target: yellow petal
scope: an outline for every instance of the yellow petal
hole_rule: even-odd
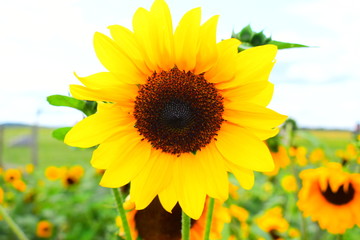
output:
[[[223,40],[217,44],[217,48],[218,56],[217,62],[206,72],[204,76],[209,82],[216,83],[226,82],[231,80],[235,76],[238,66],[237,57],[238,59],[238,46],[240,45],[240,41],[236,39],[232,38],[232,39]]]
[[[137,43],[133,32],[132,32],[128,29],[122,26],[118,25],[113,25],[108,27],[110,31],[110,34],[121,50],[138,68],[144,75],[150,75],[152,71],[148,68],[145,62],[145,58],[143,54],[140,50],[140,48]]]
[[[200,27],[200,40],[199,45],[200,43],[199,51],[197,55],[196,62],[197,60],[196,65],[194,73],[199,74],[205,72],[209,69],[216,63],[218,55],[216,44],[216,28],[218,21],[219,16],[214,16],[211,18],[205,23]]]
[[[129,139],[128,135],[134,135],[135,132],[136,134],[136,130],[132,127],[132,129],[126,129],[118,133],[113,137],[112,137],[111,141],[107,141],[99,145],[99,146],[93,153],[92,158],[90,162],[93,167],[97,169],[105,169],[109,168],[110,164],[118,159],[119,152],[123,151],[123,149],[127,146]],[[127,126],[131,127],[131,124]],[[137,134],[134,136],[137,137]],[[132,126],[134,125],[133,123]]]
[[[149,160],[150,155],[152,146],[146,141],[141,141],[141,136],[133,134],[126,136],[127,140],[123,146],[118,146],[122,151],[117,151],[116,160],[112,162],[106,170],[101,180],[100,185],[104,187],[114,188],[123,186],[133,180],[146,165]]]
[[[270,153],[268,148],[265,143],[239,126],[224,122],[218,134],[217,140],[215,143],[218,149],[223,156],[229,161],[237,165],[237,166],[257,171],[269,172],[273,170],[274,164]]]
[[[226,104],[223,116],[225,120],[239,125],[243,127],[247,127],[251,128],[256,129],[270,130],[275,128],[282,124],[287,118],[287,116],[278,113],[270,109],[260,106],[254,104],[246,103],[241,103],[243,104],[233,102]]]
[[[123,83],[134,84],[142,84],[146,82],[146,78],[143,74],[131,60],[124,54],[116,43],[111,39],[105,35],[97,32],[94,36],[94,46],[96,54],[101,63],[111,72],[117,76]]]
[[[259,93],[260,94],[254,95],[250,100],[249,98],[249,102],[251,102],[258,105],[263,106],[267,106],[270,102],[272,98],[274,90],[274,84],[270,83],[269,83],[264,90]]]
[[[225,201],[228,197],[228,186],[229,188],[228,177],[226,167],[224,164],[225,160],[218,151],[213,142],[206,147],[200,151],[197,151],[196,156],[196,161],[200,162],[202,166],[203,172],[205,176],[204,180],[206,184],[206,193],[211,197]]]
[[[274,86],[273,84],[267,81],[261,81],[257,82],[253,82],[236,87],[235,88],[222,90],[220,91],[222,95],[227,101],[240,103],[245,102],[250,102],[262,106],[267,106],[271,100],[273,94]]]
[[[168,186],[159,193],[159,199],[161,203],[165,210],[171,213],[178,200],[176,189],[174,182],[174,176],[170,181]]]
[[[173,172],[172,167],[175,158],[172,154],[167,154],[157,150],[153,150],[149,160],[146,164],[141,172],[132,180],[131,184],[130,193],[131,199],[135,202],[137,210],[141,210],[148,206],[158,193],[168,186],[171,180]]]
[[[124,113],[120,107],[116,105],[112,104],[98,104],[98,112],[84,119],[78,123],[69,131],[65,137],[64,142],[69,145],[77,147],[86,148],[94,146],[101,143],[111,136],[123,130],[124,126],[127,126],[133,119],[127,115],[129,114]]]
[[[124,85],[123,83],[122,87],[110,87],[99,89],[92,89],[88,88],[78,85],[70,85],[70,92],[73,97],[82,100],[96,101],[100,101],[115,102],[123,104],[128,104],[134,101],[138,89],[136,85]]]
[[[228,161],[226,161],[226,164],[229,170],[229,171],[233,173],[237,180],[243,188],[248,190],[252,188],[254,184],[254,175],[253,171],[245,168],[240,167]]]
[[[135,13],[133,19],[133,26],[135,39],[139,46],[140,50],[144,55],[145,61],[147,66],[150,70],[154,72],[154,71],[158,72],[160,70],[158,65],[161,61],[158,54],[157,35],[152,33],[153,28],[154,24],[154,20],[149,11],[143,8],[139,8]]]
[[[205,192],[206,184],[204,180],[205,179],[202,166],[196,157],[192,154],[183,154],[175,160],[174,169],[174,181],[177,192],[177,195],[179,199],[179,203],[183,211],[190,217],[194,219],[199,219],[203,211],[206,197]]]
[[[156,0],[152,6],[150,12],[153,18],[154,24],[151,34],[156,36],[157,38],[154,44],[157,44],[157,54],[160,55],[159,62],[158,64],[160,68],[164,70],[168,70],[174,67],[175,56],[174,47],[174,42],[172,21],[170,11],[167,4],[164,0]]]
[[[220,89],[236,87],[245,84],[252,82],[263,81],[269,80],[268,79],[271,71],[275,62],[275,58],[277,51],[277,47],[273,45],[264,45],[262,46],[254,47],[243,51],[239,53],[238,58],[236,77],[231,81],[219,84],[217,87]]]
[[[201,10],[200,8],[196,8],[187,12],[182,18],[178,26],[175,31],[174,37],[175,51],[175,63],[177,67],[181,70],[188,71],[193,71],[196,65],[196,59],[199,47],[199,34],[200,30]]]
[[[93,89],[104,88],[110,87],[123,85],[122,81],[116,77],[117,76],[110,72],[98,72],[100,73],[93,74],[89,76],[85,77],[79,77],[75,72],[74,74],[78,79],[81,82],[86,86]]]

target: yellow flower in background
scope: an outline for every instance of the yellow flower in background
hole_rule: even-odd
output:
[[[245,209],[239,206],[232,204],[229,209],[230,215],[236,218],[241,222],[246,222],[249,216],[249,212]]]
[[[63,173],[62,169],[59,168],[55,166],[50,166],[45,169],[45,175],[47,179],[54,181],[60,179]]]
[[[273,207],[275,208],[268,209],[264,214],[259,217],[255,219],[255,221],[259,227],[259,228],[268,233],[272,236],[273,239],[280,239],[280,238],[279,234],[282,233],[286,232],[289,228],[289,224],[288,222],[283,216],[281,207]]]
[[[0,186],[0,204],[2,204],[4,200],[4,192],[2,188]]]
[[[25,191],[27,187],[26,183],[22,180],[21,179],[17,179],[12,182],[12,186],[17,190],[21,192],[24,192]]]
[[[317,221],[322,229],[324,229],[333,234],[343,234],[347,229],[352,228],[355,224],[360,225],[360,174],[353,174],[342,171],[342,166],[338,163],[329,163],[327,167],[323,167],[315,169],[308,169],[301,172],[300,177],[304,183],[299,193],[299,199],[297,205],[306,217],[311,216],[312,221]]]
[[[238,190],[240,188],[234,184],[233,185],[230,181],[229,186],[229,193],[232,199],[237,200],[240,198]]]
[[[83,177],[84,173],[84,168],[82,166],[78,165],[74,166],[73,165],[70,169],[69,167],[68,173],[69,175],[76,176],[79,178]]]
[[[290,192],[294,192],[298,190],[297,182],[296,178],[292,175],[285,175],[281,180],[281,185],[285,191]]]
[[[11,183],[22,178],[22,174],[20,170],[19,169],[15,169],[11,168],[6,170],[5,171],[4,176],[4,180],[7,182]]]
[[[62,176],[62,180],[63,184],[65,187],[69,187],[77,184],[83,176],[84,174],[84,170],[82,166],[76,165],[78,166],[74,166],[67,169]]]
[[[305,147],[301,146],[299,147],[290,147],[289,151],[289,155],[295,158],[296,163],[300,166],[304,166],[307,165],[308,160],[306,155],[307,153],[307,149]]]
[[[43,220],[38,222],[36,230],[36,236],[42,238],[47,238],[51,237],[53,228],[52,222],[51,224],[49,221]]]
[[[33,173],[34,169],[34,165],[32,164],[27,164],[25,167],[25,171],[30,174]]]
[[[358,151],[355,145],[353,144],[348,144],[345,149],[346,150],[340,149],[336,151],[336,156],[342,159],[342,161],[348,161],[356,159],[358,155]]]
[[[279,172],[280,168],[285,168],[290,164],[290,160],[289,156],[285,147],[280,145],[278,148],[278,152],[271,152],[272,157],[274,161],[275,168],[270,172],[264,172],[264,174],[270,176],[274,176]]]
[[[168,240],[181,238],[181,207],[177,204],[171,213],[169,213],[163,209],[158,198],[155,198],[149,206],[143,210],[136,210],[134,208],[127,212],[127,217],[131,233],[133,240],[138,238],[150,240],[168,239]],[[210,239],[220,239],[222,238],[221,234],[225,223],[230,223],[230,216],[227,208],[223,207],[219,201],[215,201],[211,230],[210,235]],[[198,220],[191,220],[190,239],[193,240],[200,240],[204,239],[204,235],[206,222],[207,207],[205,209],[201,216]],[[120,228],[119,235],[124,236],[123,226],[119,215],[116,219],[116,225]],[[132,206],[132,203],[125,202],[124,205]]]
[[[322,162],[320,163],[325,163],[327,160],[324,152],[323,149],[319,148],[314,149],[310,154],[309,159],[312,163]]]
[[[254,183],[254,171],[271,171],[274,166],[269,150],[263,140],[275,135],[279,132],[278,127],[287,117],[266,108],[272,97],[273,85],[267,80],[274,64],[277,47],[273,45],[255,47],[238,53],[239,40],[229,39],[216,43],[216,30],[218,15],[201,24],[201,8],[196,8],[186,13],[174,32],[170,12],[166,3],[162,0],[155,0],[150,10],[139,8],[133,18],[133,31],[118,25],[109,26],[111,37],[95,32],[94,45],[97,56],[108,72],[100,72],[87,77],[77,77],[85,86],[71,85],[71,93],[76,99],[98,101],[98,112],[76,124],[65,137],[65,144],[84,148],[100,145],[93,153],[91,163],[94,168],[105,169],[100,185],[105,187],[116,188],[131,182],[130,195],[138,210],[145,209],[158,194],[163,207],[170,212],[178,202],[186,214],[195,219],[199,218],[203,211],[206,195],[224,201],[228,196],[228,179],[227,172],[232,172],[244,189],[250,189]]]
[[[289,237],[294,238],[300,237],[301,235],[300,231],[298,229],[294,228],[290,228],[288,232]]]

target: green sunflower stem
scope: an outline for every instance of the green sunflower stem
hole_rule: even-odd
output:
[[[182,227],[181,231],[182,235],[182,240],[190,240],[190,225],[191,221],[189,215],[188,217],[184,211],[182,211]]]
[[[6,221],[10,228],[17,237],[20,240],[28,240],[28,239],[24,233],[20,228],[14,221],[2,206],[0,203],[0,216],[2,216],[5,221]]]
[[[130,229],[126,215],[126,212],[123,206],[124,200],[123,194],[119,188],[113,188],[112,190],[116,204],[119,214],[121,219],[125,234],[125,239],[128,240],[132,240]]]
[[[214,209],[214,205],[215,201],[214,198],[210,198],[209,200],[207,212],[206,221],[205,232],[204,236],[204,240],[209,240],[210,236],[210,234],[212,222],[213,213]]]

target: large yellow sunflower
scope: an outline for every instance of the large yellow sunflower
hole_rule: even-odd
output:
[[[338,234],[344,233],[347,229],[351,228],[356,224],[360,226],[360,174],[353,174],[342,171],[342,166],[337,163],[329,163],[327,167],[323,167],[315,169],[311,169],[305,170],[300,173],[300,178],[302,178],[303,184],[302,188],[299,193],[299,199],[297,204],[300,210],[303,211],[304,216],[311,216],[312,221],[317,221],[322,229],[326,229],[329,233]]]
[[[100,146],[94,151],[91,163],[93,167],[106,170],[99,185],[106,187],[115,188],[131,182],[130,195],[138,210],[143,209],[158,195],[162,206],[170,213],[177,201],[185,213],[194,219],[198,219],[202,212],[207,195],[222,200],[228,198],[228,179],[227,172],[232,172],[245,189],[252,188],[254,181],[253,171],[272,171],[273,161],[264,140],[277,134],[279,125],[284,121],[286,117],[266,108],[272,96],[274,86],[268,80],[277,50],[276,46],[270,45],[255,47],[238,53],[239,41],[233,38],[216,43],[216,28],[218,16],[214,16],[203,24],[200,23],[201,13],[200,7],[185,13],[174,32],[169,8],[163,0],[156,0],[149,11],[142,8],[138,9],[133,18],[133,31],[118,25],[109,26],[111,38],[99,33],[95,33],[94,44],[97,57],[109,72],[100,72],[87,77],[77,77],[85,86],[71,85],[71,93],[77,99],[99,101],[97,113],[77,123],[66,136],[65,143],[72,146],[83,147]]]

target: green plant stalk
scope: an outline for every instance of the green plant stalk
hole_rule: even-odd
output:
[[[2,216],[5,221],[6,221],[10,228],[13,232],[18,238],[18,239],[23,240],[28,240],[28,239],[24,233],[20,228],[14,221],[7,213],[0,203],[0,216]]]
[[[182,211],[182,227],[181,231],[182,235],[182,240],[190,240],[190,225],[191,221],[189,216],[185,215],[187,214],[183,212],[185,211]]]
[[[130,229],[127,218],[126,217],[126,212],[123,206],[124,200],[122,193],[119,188],[112,188],[112,190],[116,204],[119,214],[121,219],[125,234],[125,239],[128,240],[132,240]]]
[[[212,198],[210,198],[209,201],[207,212],[206,221],[205,232],[204,236],[204,240],[209,240],[210,236],[210,234],[212,222],[213,213],[215,200]]]

